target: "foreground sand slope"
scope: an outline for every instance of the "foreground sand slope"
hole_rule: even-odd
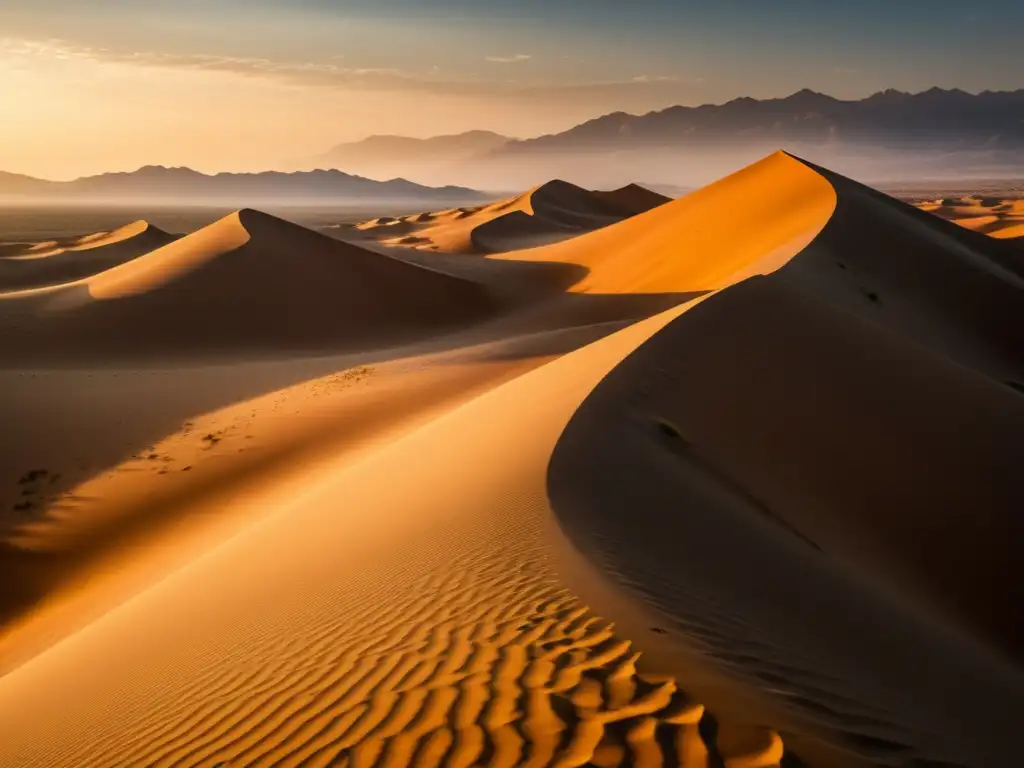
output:
[[[420,336],[492,313],[495,304],[481,286],[373,253],[255,211],[242,211],[156,250],[81,281],[49,289],[0,295],[1,338],[5,357],[72,360],[98,356],[116,358],[285,349],[294,352],[370,346]]]
[[[723,749],[736,766],[777,763],[782,744],[767,730],[743,728],[722,734],[720,748],[697,729],[704,711],[666,678],[638,678],[631,648],[563,589],[552,566],[553,544],[545,522],[544,467],[561,427],[595,380],[667,318],[656,318],[483,396],[359,459],[327,460],[306,483],[289,484],[254,501],[275,513],[0,680],[0,707],[12,729],[1,755],[10,765],[33,759],[56,765],[152,764],[365,765],[583,764],[592,759],[613,766],[628,756],[648,764],[665,750],[698,766]],[[52,698],[58,678],[65,689],[62,702]]]
[[[367,364],[356,356],[135,369],[34,371],[29,375],[0,372],[0,394],[19,405],[4,421],[13,440],[0,447],[0,505],[4,510],[0,532],[0,577],[7,586],[0,598],[0,671],[2,675],[155,582],[258,517],[262,508],[245,502],[292,476],[309,474],[309,463],[342,455],[382,441],[458,401],[551,359],[539,343],[522,348],[502,344],[451,353],[413,356],[393,362]]]
[[[389,245],[415,247],[454,253],[496,253],[561,240],[612,224],[669,202],[668,198],[634,184],[612,191],[589,191],[560,180],[554,180],[516,197],[475,208],[461,208],[396,218],[384,217],[357,224],[356,229],[361,236]]]
[[[176,237],[144,221],[137,221],[110,232],[103,232],[65,240],[36,243],[0,244],[0,292],[29,289],[75,281],[114,267],[173,241]]]

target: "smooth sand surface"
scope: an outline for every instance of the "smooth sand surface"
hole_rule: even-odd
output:
[[[0,384],[7,438],[0,449],[1,578],[9,587],[0,606],[0,766],[433,765],[684,766],[702,768],[1015,765],[1024,692],[1018,622],[1024,416],[1024,280],[1006,243],[952,224],[780,152],[695,194],[645,211],[642,192],[614,193],[625,219],[556,243],[485,258],[337,242],[256,212],[243,211],[206,229],[68,285],[0,293],[4,340]]]
[[[392,246],[401,246],[452,253],[498,253],[562,240],[609,225],[667,203],[671,199],[634,184],[612,191],[590,191],[560,180],[554,180],[516,197],[473,208],[459,208],[394,218],[382,217],[357,224],[354,231],[359,237]]]

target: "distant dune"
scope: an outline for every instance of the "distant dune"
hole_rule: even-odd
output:
[[[97,233],[64,240],[35,243],[0,243],[0,291],[7,291],[41,287],[70,282],[93,275],[128,261],[173,241],[175,237],[143,221],[138,221],[112,231]]]
[[[968,229],[986,234],[997,239],[1009,240],[1024,237],[1024,200],[1015,198],[1010,199],[973,197],[941,199],[917,203],[917,207]]]
[[[781,151],[703,189],[669,203],[635,187],[598,194],[558,181],[490,206],[365,223],[367,250],[249,210],[70,283],[0,292],[0,509],[0,723],[0,764],[14,766],[227,765],[682,766],[704,768],[1001,767],[1020,757],[1019,712],[1024,711],[1019,550],[1024,534],[1024,270],[1018,246],[954,224]],[[389,247],[419,236],[422,248]]]
[[[388,245],[407,246],[456,253],[496,253],[553,242],[606,226],[668,202],[669,198],[635,185],[608,192],[589,191],[560,180],[554,180],[516,197],[477,207],[466,207],[395,218],[387,217],[370,220],[355,226],[361,235]]]
[[[495,308],[483,289],[475,284],[363,250],[256,211],[244,210],[173,242],[78,281],[39,290],[0,294],[1,332],[7,355],[44,359],[56,357],[75,358],[91,355],[158,358],[170,354],[226,352],[360,348],[421,335],[486,315]]]

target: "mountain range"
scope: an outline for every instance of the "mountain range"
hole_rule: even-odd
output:
[[[452,183],[491,188],[517,188],[559,177],[587,186],[610,186],[641,180],[647,184],[701,184],[780,147],[874,182],[968,174],[990,176],[1024,174],[1024,90],[978,93],[936,88],[915,94],[894,90],[881,91],[861,100],[841,100],[806,88],[784,98],[761,100],[743,97],[718,105],[678,106],[642,115],[618,112],[601,116],[563,132],[527,139],[515,139],[484,131],[424,139],[380,135],[335,147],[323,155],[304,161],[307,167],[335,167],[380,178],[398,171],[422,183]]]
[[[376,135],[357,142],[339,144],[322,154],[300,161],[296,167],[299,171],[320,168],[335,168],[376,178],[388,178],[402,175],[410,163],[422,172],[431,169],[441,173],[454,164],[466,162],[499,150],[513,140],[500,134],[488,131],[474,130],[459,134],[438,136],[422,139],[391,135]]]
[[[535,187],[557,177],[587,188],[615,188],[634,182],[671,196],[710,182],[778,148],[877,185],[935,179],[1024,177],[1024,90],[978,93],[936,88],[914,94],[889,89],[860,100],[841,100],[806,88],[784,98],[761,100],[743,97],[718,105],[678,106],[638,116],[616,111],[560,132],[522,140],[480,130],[423,139],[399,136],[373,136],[357,142],[339,144],[321,155],[285,165],[286,170],[208,175],[186,168],[144,167],[129,173],[107,173],[62,183],[0,172],[0,199],[97,202],[178,201],[225,203],[235,207],[275,203],[366,205],[394,204],[461,205],[493,198],[498,192]]]
[[[147,166],[132,172],[109,173],[62,182],[39,179],[23,175],[0,172],[0,199],[61,202],[87,200],[91,202],[186,201],[198,203],[228,203],[234,207],[273,202],[348,204],[438,203],[451,204],[480,201],[485,197],[475,190],[456,186],[429,187],[400,178],[378,181],[332,169],[306,172],[221,173],[210,176],[188,168],[168,168],[161,166]]]

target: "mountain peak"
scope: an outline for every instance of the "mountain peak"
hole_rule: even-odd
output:
[[[792,94],[789,98],[806,97],[822,97],[831,99],[832,97],[805,87]]]
[[[187,167],[181,166],[146,165],[141,167],[134,171],[125,173],[125,175],[140,177],[186,177],[201,176],[206,175]]]
[[[905,99],[911,97],[910,93],[896,89],[890,88],[874,93],[865,99],[864,102],[883,101],[892,101]]]
[[[780,100],[785,103],[792,104],[805,104],[832,103],[838,101],[833,97],[813,90],[808,88],[804,88]]]

